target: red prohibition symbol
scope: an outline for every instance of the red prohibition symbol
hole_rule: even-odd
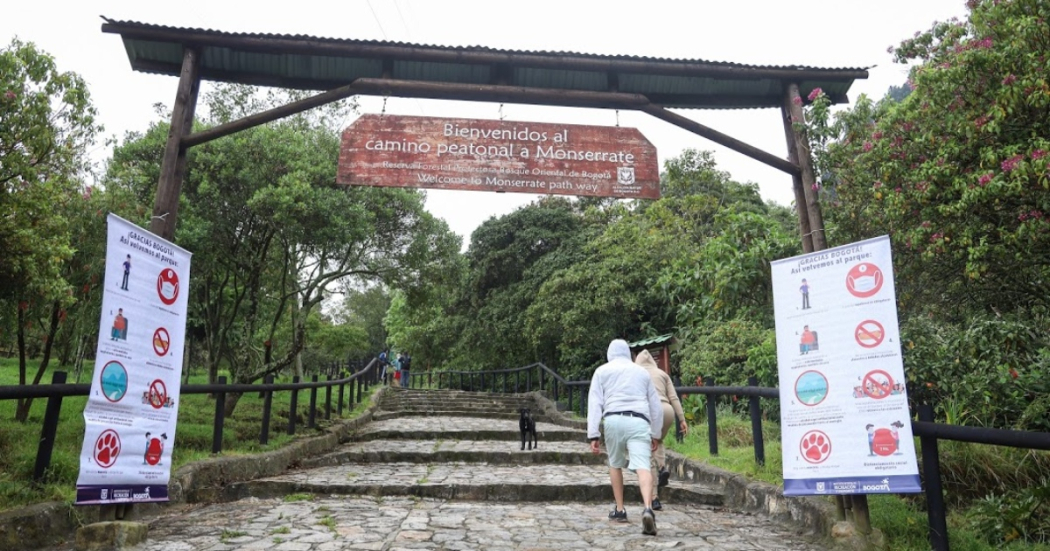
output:
[[[878,322],[874,320],[864,320],[855,328],[855,338],[859,345],[866,348],[874,348],[880,345],[883,341],[885,337],[885,331],[883,326]]]
[[[157,282],[157,290],[160,300],[166,305],[171,305],[175,303],[179,295],[179,279],[177,273],[172,268],[166,268],[160,272]]]
[[[875,370],[866,374],[861,382],[865,395],[878,400],[883,399],[891,395],[894,383],[893,379],[886,371],[880,370]]]
[[[167,401],[166,385],[162,380],[158,379],[151,383],[148,394],[148,403],[155,409],[161,409]]]
[[[853,295],[859,298],[865,298],[870,297],[878,293],[884,282],[884,276],[879,267],[874,264],[865,262],[854,266],[848,273],[846,279],[847,290]]]
[[[165,328],[161,327],[156,330],[154,334],[152,343],[154,352],[159,356],[164,356],[167,354],[170,347],[170,336],[168,332]]]

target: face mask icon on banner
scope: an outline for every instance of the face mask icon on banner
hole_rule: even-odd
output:
[[[865,275],[854,278],[850,278],[850,282],[853,289],[859,292],[867,292],[875,288],[878,284],[878,278],[874,275]]]

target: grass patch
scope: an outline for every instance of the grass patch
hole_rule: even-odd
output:
[[[692,426],[682,443],[678,443],[671,433],[665,441],[666,447],[688,457],[701,460],[713,466],[729,471],[746,475],[752,479],[762,481],[782,487],[782,463],[779,425],[768,421],[763,422],[763,437],[765,448],[766,463],[762,466],[757,465],[754,453],[750,419],[731,412],[728,408],[719,408],[718,423],[718,455],[711,455],[710,450],[707,424]]]
[[[292,502],[309,501],[313,499],[313,495],[305,493],[296,493],[294,494],[287,494],[282,498],[284,502]]]
[[[271,530],[270,534],[272,535],[281,534],[289,534],[291,531],[289,527],[285,526],[286,527],[281,527]]]
[[[247,532],[241,531],[233,531],[224,529],[220,536],[220,541],[224,543],[228,542],[229,540],[248,535]]]
[[[324,518],[318,521],[317,525],[324,526],[328,528],[330,532],[335,533],[336,521],[330,515],[326,515]]]
[[[47,399],[35,399],[25,424],[13,422],[17,402],[13,400],[0,400],[0,512],[46,501],[72,502],[75,497],[75,485],[79,472],[79,459],[84,433],[83,411],[87,401],[87,397],[66,397],[63,401],[47,484],[40,486],[31,483],[43,417]],[[264,446],[259,445],[263,400],[258,393],[243,394],[232,418],[226,418],[223,435],[223,455],[248,455],[280,448],[295,439],[314,435],[338,418],[335,402],[338,396],[338,389],[333,389],[332,421],[324,421],[324,390],[319,388],[317,430],[305,429],[309,406],[309,391],[300,391],[296,410],[297,436],[286,435],[290,408],[291,391],[278,392],[273,395],[269,443]],[[177,432],[167,445],[173,446],[172,473],[185,464],[211,457],[211,448],[215,402],[209,395],[185,395],[180,398]],[[17,359],[0,358],[0,385],[18,385]],[[349,410],[344,409],[343,418],[353,418],[365,410],[371,402],[371,395],[378,386],[363,394],[362,402]],[[87,383],[93,371],[93,363],[86,361],[80,383]],[[206,374],[196,374],[189,382],[198,384],[206,383]],[[41,380],[50,381],[55,362]],[[279,378],[277,382],[291,382],[288,378]],[[345,400],[350,397],[348,385]]]

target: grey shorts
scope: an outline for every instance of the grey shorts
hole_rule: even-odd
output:
[[[633,472],[640,469],[645,470],[650,470],[651,445],[650,424],[642,418],[620,415],[609,415],[603,419],[606,448],[609,458],[609,466],[615,468],[627,468]]]

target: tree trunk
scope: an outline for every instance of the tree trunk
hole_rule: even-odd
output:
[[[32,384],[38,386],[48,366],[53,348],[54,342],[60,323],[60,304],[56,301],[52,306],[52,311],[49,329],[42,354],[42,358]],[[33,399],[28,399],[20,400],[16,410],[16,421],[23,423],[27,422]],[[24,352],[24,333],[20,333],[20,339],[22,346],[22,356],[20,359],[20,382],[24,384],[25,375]]]
[[[190,358],[192,350],[192,339],[186,339],[184,346],[182,368],[184,376],[184,384],[189,384],[190,374]]]
[[[293,329],[300,326],[299,325],[301,313],[298,295],[292,302],[291,314],[292,313],[291,321],[293,330],[293,347],[296,346],[297,333]],[[301,350],[295,355],[293,371],[293,374],[300,377],[300,380],[305,380],[305,377],[302,360],[302,355]]]
[[[238,392],[236,393],[227,393],[225,398],[224,411],[225,417],[232,418],[237,405],[243,394]]]

